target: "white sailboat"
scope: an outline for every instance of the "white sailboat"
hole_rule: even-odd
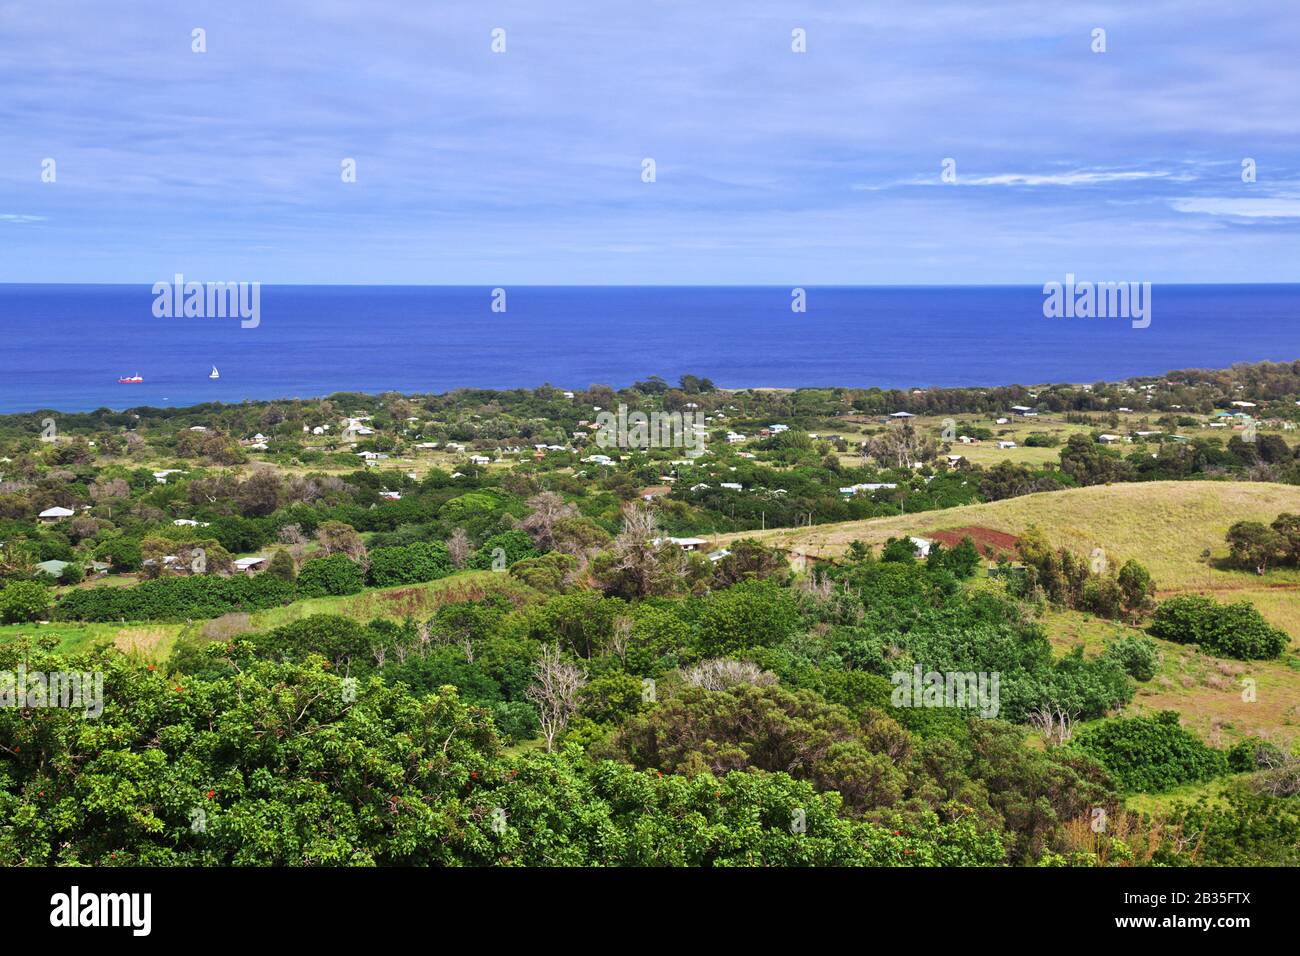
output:
[[[220,375],[217,367],[213,365],[210,373],[209,378],[214,380],[219,379]]]

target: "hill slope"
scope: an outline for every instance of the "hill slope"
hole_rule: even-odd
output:
[[[1206,566],[1199,557],[1208,548],[1217,558],[1226,555],[1224,536],[1229,526],[1240,519],[1270,521],[1283,511],[1300,512],[1300,486],[1255,482],[1170,481],[1108,485],[1034,494],[1006,500],[909,515],[852,522],[720,536],[719,541],[755,536],[770,545],[830,557],[843,552],[854,539],[877,546],[890,537],[974,525],[1017,534],[1036,524],[1053,543],[1086,555],[1100,546],[1112,563],[1135,558],[1149,568],[1162,591],[1256,589],[1300,584],[1300,576],[1292,571],[1277,571],[1261,577]]]

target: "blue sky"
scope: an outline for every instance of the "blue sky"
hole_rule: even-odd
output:
[[[1194,0],[1127,2],[841,2],[555,0],[520,2],[134,0],[130,3],[0,0],[0,282],[155,282],[182,271],[188,279],[306,283],[577,284],[1037,284],[1065,277],[1162,282],[1300,282],[1300,4],[1283,0],[1238,5]],[[791,30],[807,30],[807,53],[791,52]],[[358,182],[341,182],[340,162],[355,158]],[[206,30],[207,53],[190,52],[193,28]],[[957,183],[940,182],[943,159],[956,160]],[[1257,182],[1242,183],[1242,158],[1257,161]],[[490,51],[494,27],[506,29],[506,53]],[[656,160],[657,182],[641,182],[643,158]],[[55,159],[57,182],[41,182],[41,161]],[[1106,53],[1091,52],[1096,27],[1106,29]]]

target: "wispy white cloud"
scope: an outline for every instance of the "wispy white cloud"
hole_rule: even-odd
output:
[[[1300,196],[1272,196],[1268,197],[1193,197],[1174,199],[1170,205],[1179,212],[1246,219],[1300,219]]]
[[[1041,186],[1089,186],[1148,180],[1165,180],[1173,182],[1191,182],[1195,177],[1185,172],[1176,173],[1160,170],[1074,170],[1060,173],[1006,173],[977,176],[958,175],[954,183],[946,183],[939,177],[918,177],[879,184],[854,184],[853,189],[861,191],[877,191],[902,186],[923,186],[948,185],[988,187]]]
[[[23,223],[28,223],[45,221],[46,217],[33,215],[8,213],[0,213],[0,222]]]

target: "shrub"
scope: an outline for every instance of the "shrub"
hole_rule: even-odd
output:
[[[300,570],[297,584],[299,593],[302,597],[317,597],[346,595],[360,592],[364,586],[364,575],[361,566],[342,553],[337,553],[322,558],[318,558],[305,562]]]
[[[1224,752],[1211,748],[1180,726],[1178,712],[1164,711],[1154,716],[1112,719],[1087,728],[1076,734],[1073,745],[1094,758],[1107,769],[1121,788],[1128,792],[1161,792],[1183,784],[1209,779],[1228,772],[1228,759]]]
[[[96,549],[95,556],[98,560],[108,562],[112,571],[116,573],[129,572],[139,570],[142,560],[142,554],[139,542],[125,538],[117,537],[104,542]]]
[[[517,744],[521,742],[534,739],[540,736],[540,724],[535,707],[528,702],[501,702],[494,705],[491,710],[493,721],[502,737],[511,744]]]
[[[297,573],[296,565],[292,556],[286,550],[277,550],[266,567],[266,574],[287,582],[292,582],[296,579]]]
[[[1253,605],[1245,601],[1229,605],[1221,605],[1209,598],[1193,595],[1173,597],[1159,605],[1148,630],[1155,636],[1180,643],[1196,643],[1209,653],[1246,660],[1277,658],[1289,644],[1289,636],[1283,631],[1268,624]]]
[[[85,574],[84,569],[78,561],[72,561],[65,566],[59,578],[60,583],[64,585],[75,585],[80,583],[84,580]]]
[[[440,542],[424,541],[405,546],[378,548],[369,553],[369,578],[372,585],[382,587],[429,582],[448,575],[454,570],[447,547]]]
[[[93,587],[74,591],[64,596],[58,605],[57,614],[60,619],[100,622],[124,620],[184,621],[188,619],[211,618],[235,611],[249,611],[279,606],[293,602],[294,585],[265,574],[253,577],[240,576],[228,578],[204,575],[166,578],[147,582],[131,587]]]
[[[1228,751],[1227,758],[1229,769],[1235,772],[1250,772],[1267,767],[1278,766],[1284,762],[1285,754],[1274,744],[1261,738],[1253,736],[1241,740]]]
[[[1156,644],[1151,638],[1138,635],[1128,635],[1108,645],[1105,651],[1106,656],[1118,662],[1130,676],[1139,681],[1148,681],[1154,676],[1159,665],[1160,655]]]
[[[6,585],[0,593],[0,623],[18,623],[36,620],[44,616],[50,604],[49,593],[44,584],[31,581],[14,581]]]
[[[742,583],[713,594],[705,601],[698,620],[701,651],[712,656],[725,656],[740,649],[776,645],[793,633],[799,622],[799,616],[794,599],[789,589],[780,588],[771,581],[757,580]]]
[[[470,558],[469,566],[474,569],[482,570],[497,569],[496,560],[498,556],[503,558],[505,564],[499,566],[502,571],[519,561],[539,555],[528,534],[522,531],[514,530],[495,535],[487,539],[481,548]]]
[[[568,579],[577,569],[577,560],[570,555],[559,552],[550,552],[534,558],[526,558],[512,565],[509,570],[511,576],[539,590],[549,593],[559,593],[564,590]]]

